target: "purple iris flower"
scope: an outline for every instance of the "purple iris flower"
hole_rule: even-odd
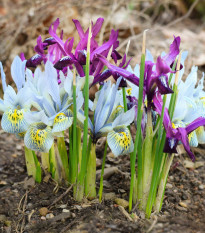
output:
[[[62,39],[58,37],[56,33],[52,27],[50,27],[49,32],[59,46],[63,53],[63,57],[62,57],[55,63],[54,67],[58,70],[63,70],[67,66],[74,65],[80,75],[80,76],[84,76],[83,66],[86,64],[87,48],[88,38],[89,28],[85,33],[83,30],[78,20],[73,20],[79,35],[80,40],[75,50],[74,54],[71,53],[71,49],[66,49],[66,41],[65,45]],[[103,63],[98,61],[98,62],[94,59],[96,54],[101,54],[107,56],[111,47],[112,47],[112,51],[111,55],[114,59],[116,61],[122,57],[115,50],[118,46],[120,41],[117,41],[118,35],[118,31],[112,30],[110,37],[108,41],[99,46],[95,39],[101,28],[104,20],[103,18],[98,18],[96,22],[92,27],[91,31],[92,31],[91,43],[90,52],[90,75],[97,75],[101,71],[103,67]],[[53,25],[57,24],[55,21]],[[69,46],[72,45],[70,41]]]
[[[174,128],[172,127],[172,123],[168,113],[168,109],[166,107],[165,109],[163,123],[164,127],[166,131],[166,140],[164,150],[165,153],[177,153],[176,148],[178,144],[179,141],[183,144],[184,148],[192,160],[193,162],[195,159],[195,157],[190,148],[188,137],[189,134],[196,129],[201,126],[205,126],[205,119],[204,117],[200,117],[195,120],[183,128],[183,127]],[[163,103],[161,96],[158,92],[154,97],[153,99],[153,103],[155,107],[155,109],[161,116],[161,114]]]
[[[171,69],[176,57],[179,53],[180,39],[180,37],[174,37],[174,40],[170,46],[170,49],[168,54],[162,57],[158,56],[156,64],[150,61],[146,61],[145,64],[145,73],[144,90],[147,95],[147,98],[148,102],[151,102],[155,92],[157,92],[156,91],[158,87],[158,91],[162,94],[166,94],[173,93],[172,89],[169,87],[168,80],[168,73],[170,73],[173,71]],[[95,83],[104,79],[104,80],[112,74],[113,75],[115,79],[121,76],[126,79],[135,84],[135,85],[139,85],[139,78],[135,75],[124,69],[128,66],[121,65],[123,66],[119,66],[113,65],[109,62],[107,60],[104,56],[97,54],[96,57],[104,63],[104,65],[108,67],[108,70],[105,71],[100,74],[96,77],[95,76],[94,83]]]
[[[46,56],[45,51],[44,51],[47,45],[47,43],[43,43],[42,40],[41,36],[40,35],[37,39],[37,44],[34,49],[37,54],[36,54],[29,59],[27,60],[26,65],[28,67],[34,67],[34,69],[37,65],[41,64],[42,61],[46,62],[47,60]]]
[[[150,89],[152,93],[157,86],[159,91],[161,94],[168,94],[173,93],[172,89],[169,87],[168,80],[168,73],[172,73],[171,67],[176,59],[176,58],[180,51],[179,52],[180,41],[180,37],[174,37],[174,40],[170,46],[170,49],[168,54],[162,57],[160,55],[157,59],[155,66],[156,70],[150,72],[150,68],[153,70],[154,64],[150,62],[148,62],[147,67],[148,71],[147,72],[147,76],[146,80],[147,84],[147,93],[149,93]],[[146,66],[145,69],[146,71]]]
[[[124,55],[123,59],[119,66],[114,65],[109,62],[104,56],[100,54],[96,54],[96,59],[99,59],[108,69],[104,71],[97,76],[95,76],[93,83],[94,84],[98,82],[101,82],[105,80],[110,76],[113,75],[113,76],[116,81],[119,77],[123,77],[124,79],[122,80],[121,81],[120,86],[123,87],[123,86],[126,87],[126,84],[125,79],[138,86],[139,84],[139,79],[136,75],[132,73],[127,70],[126,69],[130,62],[130,59],[126,65],[126,55]]]

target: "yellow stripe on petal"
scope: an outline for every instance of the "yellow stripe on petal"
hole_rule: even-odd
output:
[[[54,123],[60,123],[64,121],[67,116],[63,113],[58,113],[60,114],[57,114],[54,120]]]
[[[2,119],[1,125],[2,125],[3,130],[7,132],[12,133],[19,134],[17,133],[25,132],[27,129],[28,125],[26,121],[25,122],[24,114],[24,110],[22,109],[18,110],[18,109],[11,110],[11,109],[9,110],[4,112]]]
[[[201,97],[200,99],[202,102],[204,108],[205,106],[205,97]]]
[[[28,129],[25,135],[24,140],[26,147],[33,150],[43,152],[48,152],[52,145],[54,139],[52,135],[51,128],[42,123],[35,123],[37,124],[32,124]]]
[[[114,128],[110,133],[109,131],[107,138],[108,144],[112,151],[115,156],[116,154],[116,156],[129,153],[133,151],[134,147],[131,135],[129,130],[127,127],[123,127],[122,126]]]
[[[172,123],[172,128],[175,129],[176,129],[176,127],[174,123]]]
[[[57,132],[61,132],[69,128],[72,124],[73,120],[72,112],[73,111],[69,110],[69,113],[67,117],[64,113],[61,113],[57,114],[54,120],[52,132],[54,133]]]
[[[112,123],[115,119],[116,117],[120,115],[120,114],[124,112],[124,110],[123,106],[119,105],[114,109],[114,110],[110,116],[107,122],[108,123]]]
[[[131,96],[132,92],[132,88],[128,88],[126,91],[129,96]]]

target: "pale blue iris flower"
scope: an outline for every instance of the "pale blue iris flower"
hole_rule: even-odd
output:
[[[28,124],[25,119],[25,113],[29,111],[31,106],[31,96],[29,90],[26,85],[25,72],[25,67],[26,61],[22,61],[17,55],[14,60],[11,66],[11,74],[17,88],[17,93],[14,89],[14,88],[9,85],[7,87],[5,72],[4,74],[2,63],[0,62],[1,75],[3,90],[4,94],[3,99],[4,100],[0,99],[0,111],[4,113],[3,114],[1,124],[3,130],[9,133],[13,133],[17,135],[23,133],[27,130],[28,126]]]
[[[131,135],[129,129],[126,127],[133,122],[135,114],[134,107],[125,113],[123,108],[120,104],[120,99],[117,93],[117,89],[121,80],[119,78],[116,84],[111,85],[111,81],[105,82],[101,90],[97,92],[94,103],[90,103],[90,107],[94,110],[94,119],[93,124],[89,118],[89,127],[91,134],[93,142],[96,142],[99,138],[103,136],[107,136],[107,142],[113,153],[116,156],[129,153],[133,151],[134,147]]]
[[[37,69],[36,70],[33,78],[30,72],[27,72],[28,82],[28,86],[33,94],[32,93],[33,106],[40,110],[27,113],[25,117],[28,123],[29,123],[29,127],[25,135],[24,140],[26,146],[31,149],[37,151],[44,152],[48,152],[52,145],[53,144],[54,136],[62,136],[62,132],[67,129],[72,125],[73,119],[73,113],[69,108],[73,104],[72,95],[72,83],[73,81],[72,72],[68,72],[69,75],[65,78],[63,74],[60,74],[61,82],[59,85],[58,81],[57,71],[53,66],[51,62],[47,61],[45,65],[45,71],[43,72]],[[81,108],[84,101],[82,92],[79,87],[77,90],[77,113]]]
[[[178,88],[178,95],[175,109],[172,121],[174,127],[185,127],[196,119],[200,117],[205,117],[205,92],[203,91],[204,73],[197,86],[197,72],[198,68],[194,66],[193,66],[190,73],[184,82],[182,79],[182,76],[184,72],[185,71],[181,70],[180,73]],[[199,143],[200,144],[204,144],[205,142],[205,133],[204,128],[205,127],[201,126],[195,130],[188,135],[189,141],[190,146],[197,147]],[[169,97],[168,100],[167,105],[169,102]]]

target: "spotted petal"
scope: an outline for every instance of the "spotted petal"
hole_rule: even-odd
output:
[[[19,133],[24,132],[27,130],[28,126],[28,124],[25,119],[24,114],[25,113],[24,109],[19,109],[21,110],[16,109],[12,110],[13,109],[8,109],[10,110],[5,111],[2,118],[1,124],[2,128],[5,132],[18,134]]]
[[[42,152],[48,152],[51,147],[53,143],[54,137],[53,139],[51,128],[48,126],[42,123],[36,123],[31,125],[30,125],[25,135],[24,140],[25,146],[32,150]]]
[[[114,128],[111,132],[109,132],[107,136],[107,140],[108,144],[112,151],[115,156],[126,154],[131,152],[134,150],[134,146],[130,132],[128,128],[124,126]]]
[[[59,132],[61,132],[67,129],[72,125],[73,119],[73,114],[71,110],[68,110],[68,117],[66,114],[62,113],[58,113],[55,118],[54,121],[53,126],[52,133]]]

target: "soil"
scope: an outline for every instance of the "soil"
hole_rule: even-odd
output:
[[[162,210],[159,215],[152,214],[150,221],[144,218],[144,214],[134,207],[135,219],[131,221],[122,212],[114,200],[118,197],[128,201],[130,175],[129,160],[129,156],[121,156],[117,158],[113,158],[110,153],[108,154],[106,166],[110,172],[108,176],[104,181],[104,198],[101,204],[97,199],[91,201],[85,200],[81,203],[76,202],[72,197],[72,190],[65,186],[57,187],[55,183],[48,175],[44,175],[44,181],[40,184],[35,183],[31,177],[27,177],[23,148],[23,142],[17,139],[13,135],[9,135],[1,130],[0,133],[0,196],[0,226],[1,232],[70,232],[166,232],[175,232],[200,233],[205,232],[205,192],[204,155],[196,154],[198,165],[194,168],[187,163],[188,159],[182,155],[175,157],[169,176]],[[99,143],[97,150],[100,156],[103,149],[103,143]],[[99,187],[99,179],[96,186]],[[39,210],[45,212],[40,214]]]

